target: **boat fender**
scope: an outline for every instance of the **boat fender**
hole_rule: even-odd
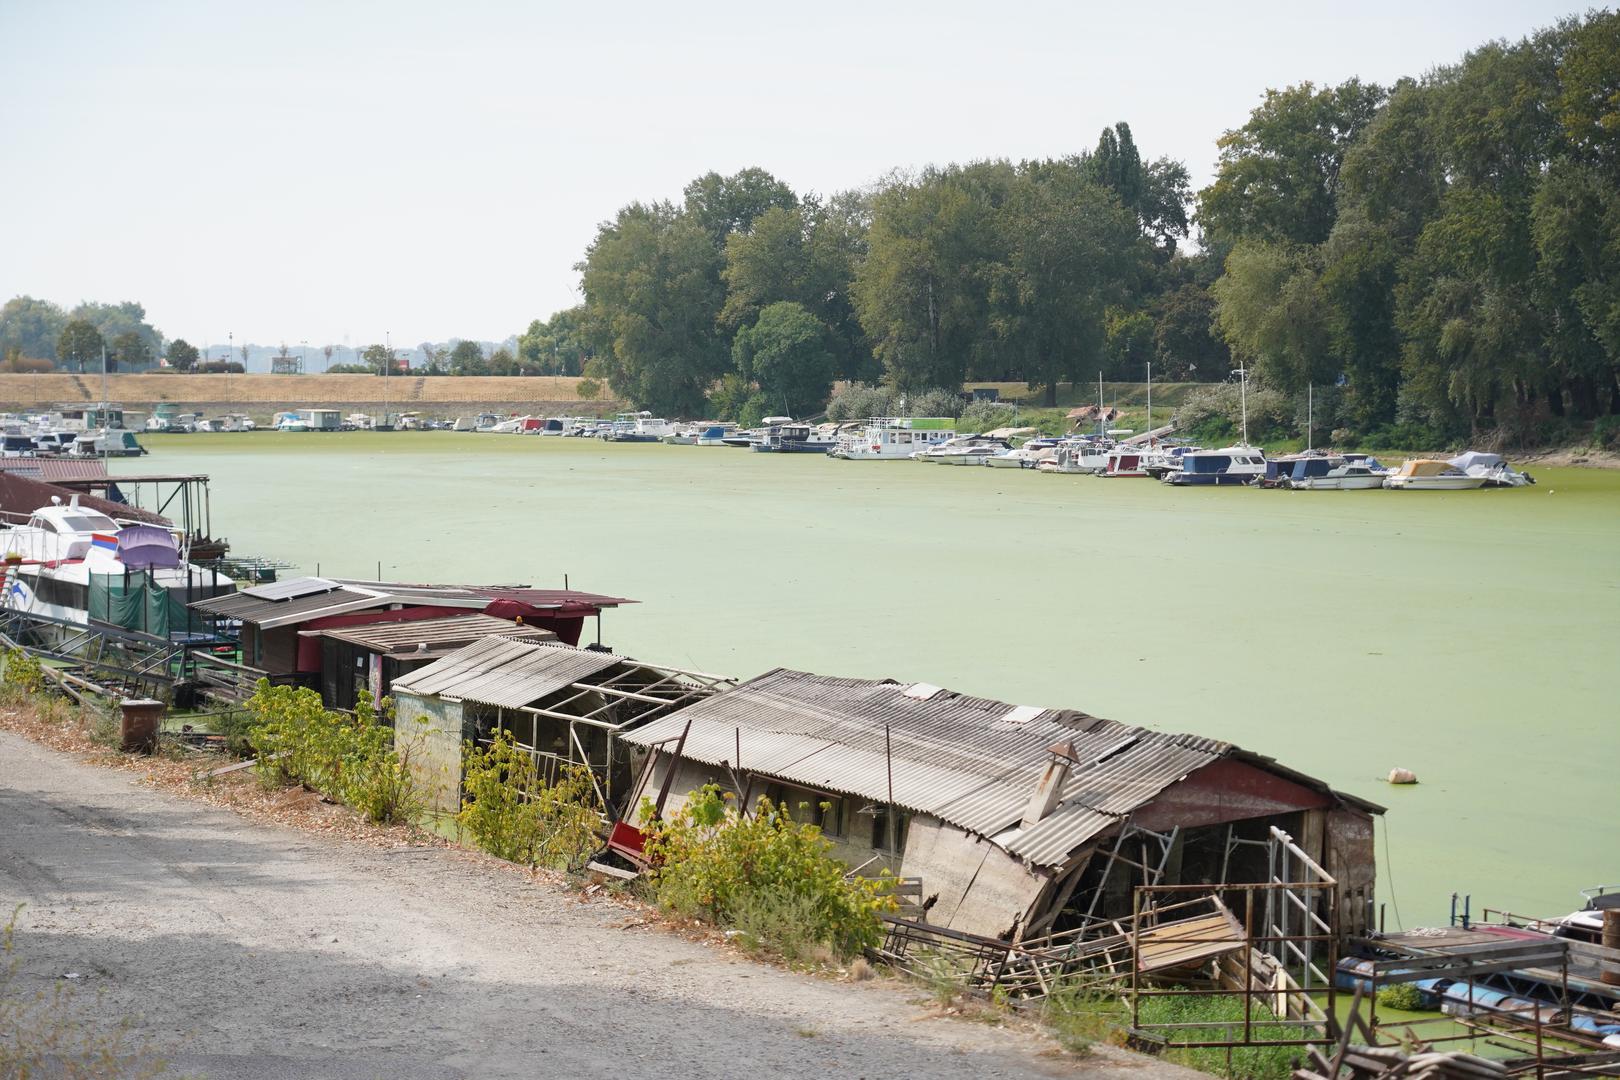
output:
[[[1394,767],[1387,776],[1387,783],[1401,785],[1411,785],[1419,783],[1413,771],[1400,767]]]

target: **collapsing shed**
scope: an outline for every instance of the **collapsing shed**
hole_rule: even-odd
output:
[[[879,865],[919,882],[929,923],[991,938],[1079,927],[1131,915],[1132,886],[1262,880],[1268,831],[1275,826],[1294,835],[1337,880],[1338,924],[1349,933],[1364,925],[1373,883],[1372,815],[1381,809],[1229,744],[1195,736],[1165,734],[1065,710],[1049,710],[971,697],[923,684],[827,677],[779,669],[625,732],[623,740],[653,753],[629,805],[668,788],[667,814],[707,782],[734,791],[749,810],[764,796],[814,818],[843,861],[870,874]]]
[[[463,744],[488,744],[500,730],[510,733],[516,745],[534,758],[543,776],[552,778],[567,765],[588,765],[604,806],[614,813],[623,807],[634,773],[622,732],[736,683],[723,677],[649,664],[605,651],[523,641],[506,636],[480,640],[394,681],[392,691],[396,706],[396,730],[422,741],[411,761],[437,809],[453,810],[459,807]]]

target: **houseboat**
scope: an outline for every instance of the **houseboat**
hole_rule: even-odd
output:
[[[888,459],[908,459],[915,451],[944,443],[955,437],[954,420],[947,417],[880,417],[871,419],[861,432],[841,437],[832,452],[832,456],[849,460]]]
[[[1181,455],[1181,467],[1164,474],[1161,479],[1165,483],[1177,486],[1217,486],[1254,484],[1264,475],[1266,466],[1263,452],[1256,448],[1244,446],[1231,446],[1214,450],[1197,450]]]
[[[751,444],[751,449],[760,452],[793,453],[813,453],[826,454],[837,445],[837,438],[808,424],[781,424],[767,428],[761,438]]]
[[[1095,475],[1111,478],[1144,478],[1149,476],[1147,469],[1147,454],[1142,448],[1133,446],[1117,446],[1106,452],[1104,468]]]

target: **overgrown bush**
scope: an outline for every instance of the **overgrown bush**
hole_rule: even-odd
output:
[[[1591,441],[1593,445],[1601,449],[1610,450],[1620,449],[1620,415],[1613,415],[1599,418],[1593,425]]]
[[[1173,417],[1179,433],[1209,444],[1220,444],[1242,438],[1244,394],[1238,383],[1221,383],[1190,392]],[[1288,396],[1251,381],[1247,390],[1248,435],[1251,442],[1265,442],[1288,438],[1295,434],[1293,402]]]
[[[995,402],[978,401],[967,404],[958,418],[957,430],[964,433],[981,433],[999,428],[1013,426],[1015,411],[1012,406]]]
[[[660,903],[677,912],[741,930],[750,945],[775,951],[790,961],[802,958],[820,946],[844,958],[881,943],[881,913],[895,908],[887,880],[846,876],[844,865],[829,856],[830,844],[815,825],[794,821],[786,809],[763,799],[751,814],[743,814],[711,784],[689,798],[680,811],[667,820],[653,821],[650,802],[642,806],[642,819],[649,822],[647,852],[655,867],[651,879]]]
[[[1142,1027],[1160,1024],[1181,1024],[1202,1025],[1168,1030],[1169,1039],[1180,1042],[1219,1041],[1243,1037],[1244,997],[1237,995],[1201,995],[1197,996],[1158,996],[1143,998],[1139,1011]],[[1230,1049],[1216,1047],[1168,1049],[1165,1058],[1212,1074],[1243,1080],[1290,1080],[1295,1061],[1305,1054],[1298,1046],[1265,1046]],[[1259,1040],[1301,1037],[1299,1031],[1291,1027],[1268,1026],[1252,1028],[1252,1038]],[[1273,1021],[1273,1014],[1255,999],[1251,1014],[1254,1020]]]
[[[38,659],[19,648],[7,648],[0,654],[3,670],[0,674],[0,691],[9,702],[39,694],[46,688],[46,682],[42,665]]]
[[[1415,1012],[1424,1010],[1423,993],[1416,985],[1409,983],[1402,983],[1381,988],[1377,994],[1377,1002],[1380,1006],[1390,1009],[1409,1012]]]
[[[1071,1053],[1080,1054],[1086,1052],[1092,1044],[1117,1037],[1117,1033],[1129,1024],[1129,1017],[1116,996],[1075,984],[1055,988],[1044,1000],[1042,1019],[1059,1043]]]
[[[827,405],[827,419],[840,422],[856,421],[879,416],[917,416],[958,417],[963,413],[964,403],[959,393],[946,389],[931,389],[909,393],[882,386],[852,383],[833,397]]]
[[[353,716],[326,710],[318,693],[310,689],[271,685],[260,679],[256,693],[245,705],[251,717],[250,740],[259,757],[255,769],[267,784],[297,783],[351,806],[376,823],[411,821],[422,809],[423,801],[410,769],[410,757],[420,739],[399,739],[391,726],[393,705],[384,697],[380,716],[373,707],[369,694],[362,692]]]
[[[463,806],[457,818],[483,850],[512,862],[561,869],[576,869],[599,846],[597,833],[605,817],[589,768],[573,765],[562,770],[554,783],[547,784],[538,771],[532,754],[516,746],[510,732],[500,731],[488,747],[464,744]]]

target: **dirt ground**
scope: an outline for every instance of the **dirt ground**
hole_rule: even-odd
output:
[[[914,988],[884,980],[859,983],[786,971],[658,927],[618,901],[583,897],[479,855],[440,845],[361,843],[333,831],[293,830],[154,789],[141,772],[100,768],[9,733],[0,732],[0,906],[24,905],[16,938],[14,991],[49,990],[68,979],[89,1022],[109,1027],[128,1018],[134,1036],[163,1053],[173,1074],[228,1080],[311,1077],[429,1080],[464,1077],[1133,1077],[1142,1080],[1200,1075],[1104,1046],[1075,1059],[1032,1030],[941,1017]]]

